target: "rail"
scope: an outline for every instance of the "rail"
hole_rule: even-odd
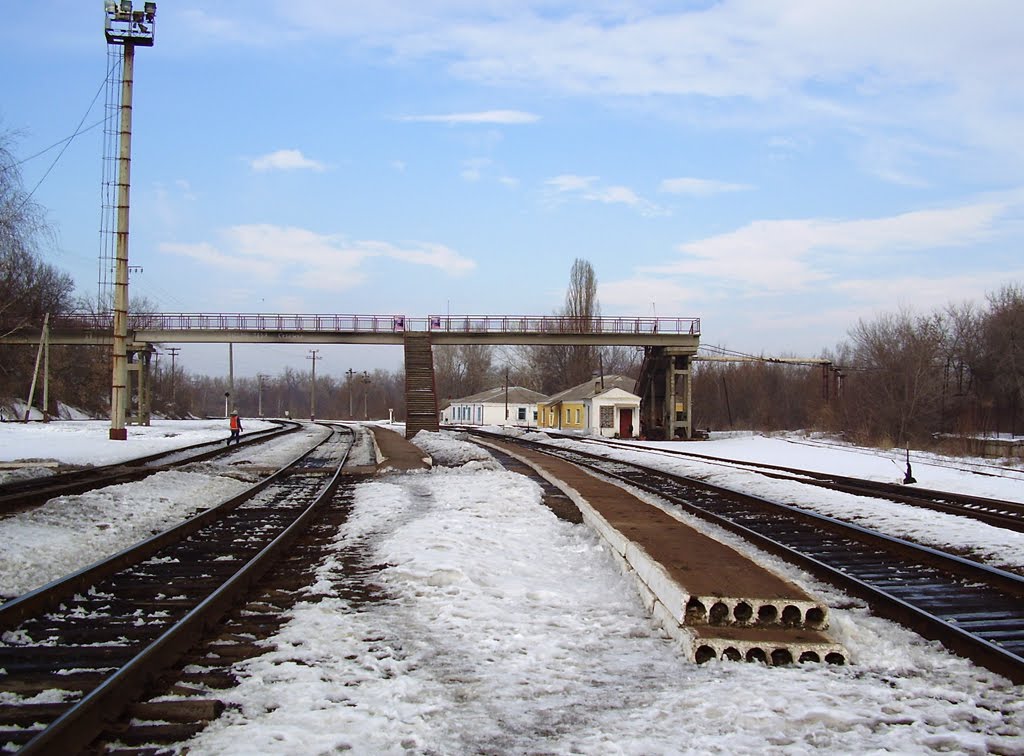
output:
[[[685,317],[643,317],[621,316],[584,318],[568,316],[433,315],[425,317],[410,317],[403,315],[226,313],[225,313],[137,313],[129,315],[129,330],[180,331],[204,330],[221,331],[332,332],[392,334],[405,332],[523,334],[658,334],[700,336],[700,319]],[[72,312],[56,316],[50,322],[53,329],[91,331],[112,329],[112,316],[101,314]],[[35,323],[7,324],[0,322],[0,334],[16,328],[39,329]]]

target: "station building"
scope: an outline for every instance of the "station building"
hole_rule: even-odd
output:
[[[494,388],[466,397],[451,400],[450,404],[441,413],[441,424],[482,425],[512,425],[526,427],[538,427],[538,403],[549,399],[546,395],[521,387],[502,387]]]
[[[538,425],[541,429],[548,428],[577,431],[610,437],[630,438],[636,435],[639,427],[641,397],[634,393],[635,379],[627,376],[607,375],[567,389],[538,404]]]

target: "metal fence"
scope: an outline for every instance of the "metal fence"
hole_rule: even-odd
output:
[[[700,318],[638,317],[605,317],[583,318],[564,316],[519,316],[437,315],[425,317],[410,317],[402,315],[293,314],[227,313],[137,313],[129,315],[129,328],[135,330],[186,331],[192,330],[384,333],[418,332],[433,333],[560,334],[570,333],[593,334],[633,334],[700,335]],[[68,313],[53,319],[52,326],[67,329],[100,330],[113,328],[111,316],[88,313]]]

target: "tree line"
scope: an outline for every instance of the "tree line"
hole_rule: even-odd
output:
[[[856,323],[843,343],[823,356],[831,365],[791,366],[765,360],[739,363],[697,362],[693,373],[695,427],[755,429],[759,430],[814,429],[846,433],[853,441],[883,446],[921,446],[951,437],[970,438],[983,434],[1024,434],[1024,291],[1019,284],[1008,284],[987,295],[984,304],[961,303],[923,314],[905,308]]]

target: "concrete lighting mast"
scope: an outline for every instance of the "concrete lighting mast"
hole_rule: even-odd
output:
[[[127,348],[128,313],[128,251],[131,139],[134,50],[136,46],[151,47],[154,43],[156,2],[143,2],[143,10],[134,10],[131,0],[105,0],[105,34],[108,45],[121,45],[123,52],[123,63],[120,110],[120,126],[118,142],[117,216],[113,316],[113,343],[110,440],[127,440],[126,418],[128,403],[128,371]]]

